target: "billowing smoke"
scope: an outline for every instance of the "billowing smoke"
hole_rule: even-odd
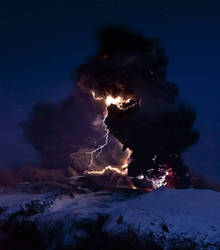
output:
[[[171,83],[166,80],[166,68],[168,61],[164,50],[160,45],[158,40],[146,38],[127,29],[111,27],[100,31],[99,37],[99,45],[97,53],[85,64],[78,69],[78,81],[80,86],[91,91],[95,92],[96,96],[100,96],[105,97],[109,95],[114,97],[121,96],[125,98],[131,97],[135,103],[138,99],[139,105],[135,105],[128,109],[119,109],[114,105],[108,106],[108,115],[106,123],[111,132],[123,145],[124,149],[128,148],[132,150],[132,160],[128,169],[128,175],[133,176],[143,175],[146,176],[153,173],[156,175],[161,171],[171,168],[175,176],[175,185],[179,185],[183,186],[188,169],[182,162],[181,152],[196,142],[199,137],[198,131],[192,128],[194,122],[196,117],[194,111],[190,106],[183,103],[178,99],[179,90],[175,84]]]
[[[0,169],[0,187],[16,185],[17,184],[24,184],[48,181],[55,182],[66,182],[66,176],[62,170],[60,169],[48,169],[36,167],[36,166],[27,165],[17,169],[13,169],[7,168]],[[1,187],[0,190],[1,192]]]
[[[128,29],[119,27],[109,27],[100,30],[97,51],[88,61],[77,69],[77,85],[74,93],[59,104],[40,103],[36,104],[28,120],[21,125],[24,130],[24,135],[39,153],[41,157],[42,166],[48,168],[56,168],[71,169],[72,174],[103,175],[108,176],[108,181],[125,185],[131,186],[131,180],[128,176],[135,177],[132,182],[137,186],[141,185],[139,179],[147,181],[154,187],[159,187],[161,183],[169,186],[182,187],[189,185],[187,175],[188,169],[183,163],[181,153],[198,140],[199,132],[192,128],[196,117],[193,109],[179,100],[178,95],[179,91],[176,85],[166,80],[166,68],[168,61],[164,50],[156,39],[149,39],[140,34],[136,34]]]
[[[100,132],[95,130],[91,125],[97,115],[102,112],[102,109],[98,107],[96,103],[91,101],[90,96],[76,90],[73,95],[68,97],[63,101],[57,104],[41,103],[37,103],[34,107],[27,121],[21,124],[24,130],[24,136],[33,146],[40,155],[42,164],[45,168],[64,168],[70,164],[70,154],[82,148],[92,147],[94,138],[101,136]]]

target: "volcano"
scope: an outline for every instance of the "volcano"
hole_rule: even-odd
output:
[[[220,208],[220,194],[210,190],[194,190],[193,187],[219,189],[191,173],[182,156],[183,152],[196,143],[200,134],[194,126],[196,111],[188,104],[180,99],[178,86],[167,79],[167,67],[168,61],[165,51],[157,39],[148,38],[125,27],[116,26],[102,28],[98,34],[98,46],[96,52],[75,70],[75,88],[73,93],[60,102],[55,104],[44,102],[37,103],[26,121],[21,124],[26,139],[38,151],[41,161],[40,166],[30,167],[7,171],[1,171],[0,216],[0,248],[6,250],[111,250],[115,249],[126,250],[141,249],[220,249],[218,208]]]
[[[116,249],[125,250],[184,249],[220,249],[220,225],[219,221],[220,199],[220,194],[210,190],[196,190],[190,189],[180,190],[161,188],[149,193],[128,189],[116,189],[112,190],[102,189],[88,182],[85,177],[71,178],[64,184],[51,183],[25,184],[10,188],[1,189],[0,200],[0,243],[1,249],[44,250],[54,249],[77,250],[111,250]]]
[[[196,114],[193,108],[187,103],[180,99],[178,86],[167,79],[167,69],[168,59],[165,52],[158,39],[148,38],[128,28],[119,26],[111,26],[100,29],[98,36],[98,44],[96,52],[87,60],[75,70],[75,88],[74,93],[58,104],[37,103],[27,121],[21,124],[26,139],[30,142],[40,155],[42,168],[49,169],[61,169],[67,175],[90,175],[103,177],[103,182],[112,183],[112,187],[146,188],[158,188],[162,186],[173,188],[187,188],[191,186],[191,181],[189,177],[189,168],[184,164],[182,153],[198,141],[199,133],[193,126],[196,118]]]

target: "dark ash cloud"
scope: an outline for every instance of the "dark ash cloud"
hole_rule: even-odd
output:
[[[140,34],[134,33],[131,30],[119,27],[104,28],[99,34],[99,46],[96,54],[78,69],[78,81],[80,86],[90,91],[94,91],[99,96],[105,96],[109,95],[116,96],[132,97],[141,101],[141,105],[124,111],[119,109],[112,104],[108,109],[109,114],[106,123],[111,132],[119,141],[123,143],[124,148],[128,147],[133,150],[132,161],[129,167],[129,174],[133,176],[144,173],[148,170],[165,164],[175,170],[177,176],[184,177],[188,169],[183,163],[181,155],[182,151],[193,145],[199,139],[199,132],[192,127],[196,117],[194,110],[188,105],[184,103],[178,98],[179,90],[176,84],[169,82],[166,78],[167,72],[166,68],[168,61],[165,51],[160,45],[158,40],[146,38]],[[157,154],[156,163],[151,159]]]
[[[77,87],[74,93],[58,104],[39,103],[35,105],[27,121],[21,124],[25,137],[34,147],[41,157],[42,166],[46,168],[57,168],[66,169],[71,166],[75,174],[82,174],[85,170],[90,168],[87,152],[101,143],[101,138],[103,141],[104,127],[95,125],[95,121],[100,120],[105,108],[104,103],[95,101],[90,94],[93,90],[97,96],[104,98],[109,95],[114,97],[121,96],[125,98],[132,97],[134,104],[141,103],[123,111],[112,105],[108,107],[108,115],[106,123],[110,132],[110,144],[106,147],[102,156],[96,163],[98,167],[111,164],[115,166],[119,165],[124,154],[118,141],[123,144],[123,151],[127,148],[133,150],[132,159],[127,172],[131,176],[146,175],[149,169],[159,169],[162,165],[172,169],[175,173],[175,186],[185,187],[189,185],[189,178],[187,177],[188,167],[184,165],[181,153],[196,142],[199,137],[199,132],[192,127],[196,117],[195,111],[189,105],[184,103],[178,98],[179,90],[176,84],[170,82],[166,79],[168,59],[164,50],[157,39],[146,38],[142,35],[123,27],[118,26],[100,29],[98,35],[98,47],[96,53],[86,62],[76,70]]]

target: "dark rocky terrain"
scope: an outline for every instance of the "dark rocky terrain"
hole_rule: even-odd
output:
[[[61,249],[101,250],[124,249],[128,250],[141,249],[220,249],[220,194],[210,190],[196,190],[192,189],[178,190],[164,188],[148,193],[135,190],[123,189],[101,189],[84,178],[70,179],[67,184],[61,184],[49,182],[34,184],[23,184],[12,187],[2,188],[0,195],[0,250],[56,250]]]

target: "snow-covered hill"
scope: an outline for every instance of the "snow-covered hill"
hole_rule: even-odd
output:
[[[49,192],[42,194],[25,193],[20,191],[14,192],[7,192],[0,194],[0,241],[2,249],[24,250],[43,249],[84,249],[88,250],[129,249],[220,249],[220,193],[208,190],[174,190],[163,188],[149,193],[133,192],[126,190],[105,191],[74,193],[61,193],[57,194]]]

